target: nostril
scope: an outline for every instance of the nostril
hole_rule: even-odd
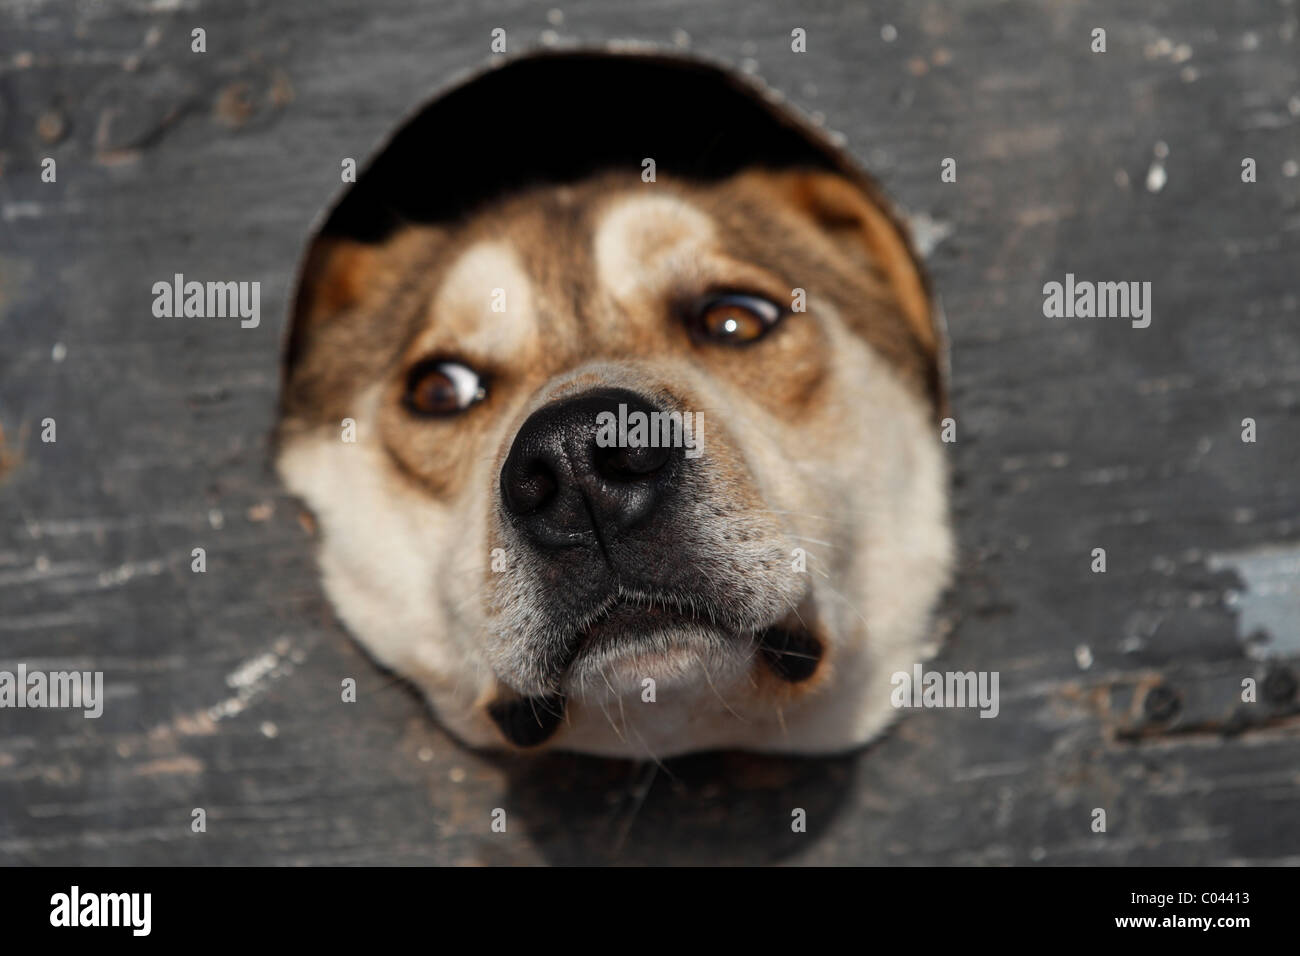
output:
[[[511,514],[521,517],[539,510],[557,493],[558,481],[551,467],[539,458],[523,462],[512,462],[502,471],[501,484],[502,497],[507,509]]]
[[[602,447],[593,442],[591,447],[592,459],[599,474],[606,479],[617,481],[632,481],[642,479],[659,471],[668,463],[672,451],[670,447],[628,446]]]
[[[648,521],[671,495],[677,460],[685,455],[681,447],[656,433],[657,415],[666,414],[642,396],[625,389],[596,389],[549,402],[534,410],[518,428],[499,476],[499,507],[531,545],[544,551],[599,545],[613,541]],[[608,428],[610,415],[619,423],[612,441]],[[624,424],[635,414],[630,431]],[[644,420],[651,422],[649,435]]]

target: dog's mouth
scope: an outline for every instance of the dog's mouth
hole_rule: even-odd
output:
[[[654,635],[674,630],[718,627],[717,616],[690,599],[673,596],[638,593],[620,593],[602,603],[577,630],[578,638],[570,668],[583,658],[602,652],[618,651],[622,645],[630,649]]]
[[[725,636],[736,630],[710,606],[686,597],[633,593],[622,593],[607,602],[579,631],[580,639],[570,667],[585,657],[604,652],[635,651],[659,635],[672,632],[714,632]],[[811,677],[820,662],[823,650],[822,643],[796,611],[775,623],[736,638],[752,640],[763,660],[778,677],[790,683],[799,683]]]
[[[812,622],[810,601],[775,622],[756,629],[733,626],[716,609],[700,601],[669,595],[623,592],[602,602],[578,628],[573,650],[562,671],[561,687],[581,680],[588,669],[604,675],[603,663],[614,659],[633,660],[660,659],[704,641],[738,654],[752,647],[758,662],[780,681],[793,685],[808,681],[816,673],[824,655],[825,643]],[[519,747],[537,746],[549,739],[563,722],[567,697],[563,690],[545,695],[503,698],[490,706],[489,713],[507,740]]]

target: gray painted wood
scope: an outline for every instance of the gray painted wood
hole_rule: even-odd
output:
[[[1295,634],[1239,633],[1240,594],[1257,565],[1214,558],[1272,548],[1293,556],[1300,537],[1300,320],[1297,309],[1300,244],[1300,68],[1296,5],[1284,2],[819,4],[796,15],[771,2],[569,3],[555,26],[544,3],[378,3],[3,2],[0,17],[0,417],[7,465],[0,489],[0,666],[104,669],[110,700],[97,722],[62,712],[0,711],[0,863],[504,863],[638,861],[853,863],[1300,863],[1300,740],[1294,682],[1276,674],[1256,705],[1239,703],[1240,679],[1294,667]],[[937,667],[1001,672],[1002,715],[915,711],[863,754],[828,761],[703,754],[658,768],[559,755],[537,761],[482,757],[459,749],[431,722],[414,694],[373,667],[335,622],[313,574],[310,537],[267,466],[282,318],[293,266],[314,218],[336,191],[340,158],[365,156],[399,119],[458,71],[480,64],[499,25],[517,50],[552,30],[563,38],[677,41],[737,63],[745,60],[807,111],[821,111],[937,243],[929,258],[951,325],[958,442],[952,448],[963,562],[940,623],[952,634]],[[263,323],[245,331],[229,320],[155,320],[150,286],[175,274],[262,281]],[[1139,331],[1120,321],[1044,319],[1041,285],[1065,276],[1153,282],[1154,323]],[[1147,189],[1158,142],[1167,145],[1163,188]],[[349,675],[361,684],[359,702],[341,705],[336,688]],[[808,54],[788,52],[792,27],[808,29]],[[958,183],[940,183],[940,160],[958,159]],[[1091,28],[1107,29],[1108,53],[1089,52]],[[809,832],[791,833],[791,808],[808,809]],[[207,54],[189,52],[193,26],[207,29]],[[1089,571],[1091,548],[1107,549],[1108,573]],[[193,547],[207,548],[207,574],[189,572]],[[57,159],[57,183],[38,181],[43,156]],[[1258,160],[1258,183],[1240,182],[1242,157]],[[509,811],[508,833],[489,832],[494,807]],[[38,440],[43,418],[57,419],[58,443]],[[1242,418],[1258,421],[1258,443],[1240,441]],[[207,833],[190,833],[192,808],[207,810]],[[1108,832],[1090,832],[1095,807],[1107,809]]]

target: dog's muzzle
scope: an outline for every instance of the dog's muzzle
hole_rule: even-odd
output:
[[[752,644],[777,677],[792,684],[806,681],[817,669],[824,647],[792,613],[791,620],[757,619],[754,599],[744,600],[744,588],[712,579],[706,568],[715,564],[699,524],[710,508],[700,489],[699,458],[689,459],[680,444],[630,439],[630,432],[611,442],[601,421],[651,420],[670,413],[661,404],[631,390],[605,386],[553,401],[532,412],[516,433],[499,476],[499,512],[529,556],[523,561],[538,624],[528,655],[537,675],[531,689],[501,698],[488,712],[506,738],[518,746],[536,746],[550,737],[561,724],[567,702],[560,681],[582,658],[634,648],[659,634],[687,634],[690,640],[729,642],[740,651]]]

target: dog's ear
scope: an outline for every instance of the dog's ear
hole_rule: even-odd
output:
[[[321,235],[313,241],[300,271],[292,315],[292,323],[286,361],[289,370],[296,365],[310,339],[328,321],[359,305],[376,280],[381,269],[383,247],[377,244],[365,243],[349,238]]]
[[[316,236],[300,268],[292,312],[292,321],[285,358],[285,372],[290,375],[306,354],[320,344],[337,352],[368,344],[377,334],[386,341],[393,335],[394,298],[413,292],[434,264],[445,232],[426,226],[405,226],[380,241],[372,242],[327,234]]]
[[[380,246],[342,237],[321,236],[313,242],[302,271],[295,319],[311,324],[354,304],[361,298],[368,275],[376,268]]]
[[[325,234],[314,238],[300,269],[282,369],[281,410],[286,418],[300,413],[306,418],[327,419],[348,407],[353,391],[361,383],[376,381],[395,358],[421,313],[420,304],[443,233],[433,228],[408,226],[375,243]]]
[[[771,186],[789,203],[811,218],[851,260],[867,268],[879,269],[889,284],[908,323],[909,329],[921,347],[937,361],[941,342],[933,314],[933,305],[919,260],[901,224],[888,209],[883,198],[874,189],[830,172],[797,170],[763,174]]]

